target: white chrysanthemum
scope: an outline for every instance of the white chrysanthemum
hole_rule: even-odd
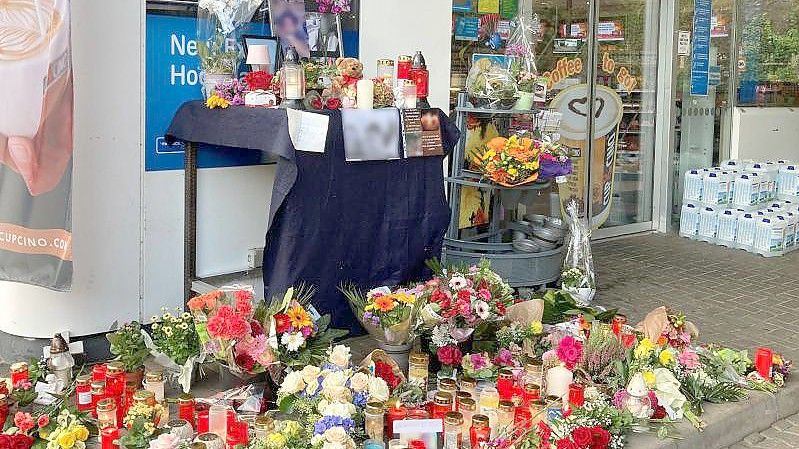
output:
[[[466,278],[461,275],[454,275],[449,282],[449,287],[454,290],[460,290],[468,286],[468,282]]]
[[[288,351],[293,352],[297,351],[304,343],[305,339],[301,332],[295,332],[293,333],[285,333],[281,338],[281,344],[285,345]]]

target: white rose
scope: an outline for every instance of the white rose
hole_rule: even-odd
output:
[[[333,364],[341,368],[345,368],[349,365],[350,359],[350,348],[346,346],[342,345],[336,345],[331,352],[329,357],[329,361]]]
[[[369,381],[369,399],[371,400],[384,402],[384,401],[388,400],[390,392],[387,384],[382,378],[376,377],[372,377]]]
[[[342,427],[336,426],[338,427],[333,427],[325,431],[324,434],[325,440],[331,443],[337,443],[343,445],[349,437],[345,429]]]
[[[303,380],[300,372],[290,372],[283,381],[280,388],[280,393],[287,394],[293,394],[297,393],[301,391],[305,388],[305,384]]]
[[[337,416],[343,418],[351,418],[354,406],[351,404],[336,402],[328,404],[322,412],[323,416]]]
[[[324,389],[326,390],[331,387],[344,386],[347,380],[347,377],[344,372],[338,371],[329,373],[323,380],[322,383]]]
[[[343,386],[332,386],[323,390],[323,395],[327,397],[330,401],[346,402],[350,402],[352,399],[352,392],[347,387]]]
[[[366,373],[358,372],[351,378],[350,383],[351,388],[356,392],[360,392],[365,391],[368,387],[369,381],[369,377]]]
[[[307,395],[314,395],[319,387],[319,383],[317,379],[314,378],[307,382],[307,384],[305,390]]]
[[[313,381],[317,381],[318,377],[322,370],[316,366],[308,365],[303,368],[302,372],[303,380],[308,384]]]

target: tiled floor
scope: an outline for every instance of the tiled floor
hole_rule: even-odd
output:
[[[799,250],[782,257],[767,258],[742,251],[690,240],[670,235],[653,234],[600,242],[594,246],[594,262],[597,272],[598,290],[595,303],[608,307],[617,307],[634,322],[644,317],[647,312],[660,305],[668,305],[684,314],[699,327],[701,341],[718,343],[751,350],[760,345],[768,345],[792,358],[799,356],[799,320],[795,317],[799,306]]]

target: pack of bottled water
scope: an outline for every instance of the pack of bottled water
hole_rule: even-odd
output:
[[[799,164],[784,160],[759,162],[751,161],[727,160],[718,167],[693,169],[686,172],[684,179],[683,200],[681,211],[679,235],[685,237],[734,248],[741,249],[768,257],[780,256],[799,248]]]

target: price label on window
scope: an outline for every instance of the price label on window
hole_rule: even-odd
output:
[[[691,41],[690,35],[691,35],[690,31],[679,31],[678,36],[677,52],[679,56],[688,56],[690,53],[690,39]]]

